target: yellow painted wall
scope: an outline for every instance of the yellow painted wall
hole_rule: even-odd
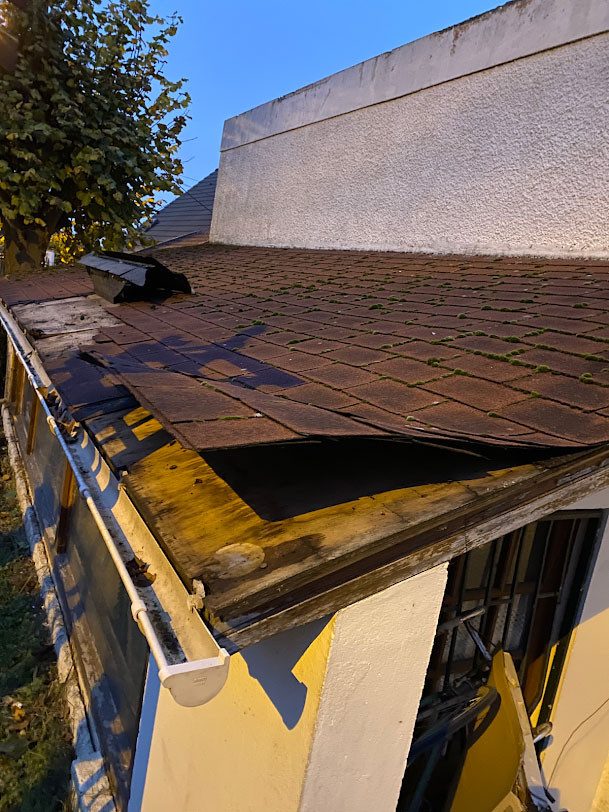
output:
[[[227,684],[217,697],[202,707],[184,708],[177,705],[166,690],[161,689],[152,741],[142,808],[143,812],[277,812],[297,812],[308,759],[334,626],[334,619],[311,623],[301,629],[281,634],[232,656]]]
[[[227,684],[213,700],[199,708],[182,708],[175,704],[167,691],[161,688],[158,703],[145,699],[129,812],[295,812],[394,812],[396,805],[446,583],[447,565],[441,565],[340,610],[333,618],[310,623],[272,637],[232,657]],[[156,713],[149,752],[145,730]],[[138,798],[143,786],[143,804]]]
[[[591,812],[609,812],[609,758],[608,756],[601,779],[599,783],[594,801],[592,807]]]
[[[565,807],[570,812],[609,812],[609,659],[609,525],[605,527],[581,615],[570,650],[552,719],[553,725],[552,740],[543,757],[544,773],[551,791],[557,798],[559,808]],[[606,509],[609,504],[609,489],[590,496],[571,506],[571,509]]]

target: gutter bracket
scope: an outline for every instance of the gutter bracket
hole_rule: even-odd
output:
[[[152,624],[150,607],[143,601],[126,565],[124,547],[130,543],[116,518],[105,508],[97,480],[90,472],[79,450],[79,444],[75,442],[76,436],[87,436],[77,422],[72,423],[72,432],[66,437],[63,430],[63,405],[34,349],[22,334],[17,323],[4,305],[0,304],[0,320],[15,353],[22,365],[45,413],[48,426],[57,439],[74,475],[79,492],[90,512],[131,602],[131,614],[147,642],[158,667],[161,684],[168,689],[177,703],[186,707],[198,706],[209,701],[221,690],[227,679],[230,660],[228,652],[219,646],[209,630],[205,627],[206,647],[213,651],[215,656],[188,661],[184,655],[184,662],[170,663],[165,655],[167,650]],[[153,603],[160,607],[155,595]]]

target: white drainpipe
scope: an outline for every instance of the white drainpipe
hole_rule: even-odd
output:
[[[49,406],[48,393],[53,393],[57,403],[61,401],[36,352],[22,334],[17,323],[6,308],[0,304],[0,319],[15,352],[22,364],[46,414],[48,425],[55,435],[72,470],[81,495],[90,511],[130,599],[132,616],[147,641],[159,669],[159,677],[162,685],[169,689],[175,701],[184,706],[197,706],[206,703],[220,691],[227,679],[230,658],[227,651],[220,647],[207,629],[207,648],[211,648],[213,656],[189,661],[185,657],[180,662],[170,663],[166,655],[166,649],[160,639],[150,618],[149,611],[129,573],[121,550],[124,546],[125,535],[115,518],[108,510],[104,510],[102,494],[96,479],[91,473],[79,443],[67,441],[58,410]],[[75,424],[75,432],[85,432],[79,424]],[[119,483],[115,480],[116,489],[120,488]],[[185,604],[184,611],[189,611]]]

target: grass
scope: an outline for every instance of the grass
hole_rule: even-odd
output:
[[[0,435],[0,749],[0,812],[57,812],[69,810],[69,772],[73,754],[62,685],[56,680],[56,660],[44,621],[44,613],[41,606],[36,575],[23,529],[4,441]]]

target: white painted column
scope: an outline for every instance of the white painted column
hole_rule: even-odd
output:
[[[446,582],[446,565],[441,565],[337,612],[334,616],[279,634],[232,656],[228,683],[216,698],[200,708],[179,707],[165,689],[159,691],[150,743],[136,753],[136,771],[142,800],[129,805],[129,812],[166,812],[169,808],[187,812],[312,812],[394,812],[420,700]]]
[[[441,565],[366,599],[338,613],[331,647],[299,812],[318,812],[323,809],[339,812],[394,812],[397,802],[435,634],[446,583],[447,565]]]

